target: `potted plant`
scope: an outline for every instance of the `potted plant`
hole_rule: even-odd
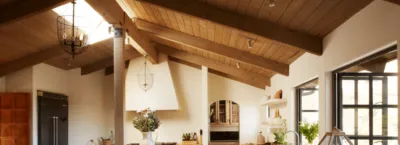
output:
[[[151,109],[148,109],[138,112],[138,116],[134,118],[133,123],[134,127],[137,129],[142,132],[143,138],[140,144],[141,145],[155,145],[155,143],[152,138],[152,132],[153,132],[160,126],[160,122],[157,116],[155,116],[154,111],[149,110]]]
[[[278,145],[282,145],[286,144],[285,139],[286,141],[286,132],[280,131],[279,132],[275,132],[273,133],[275,137],[274,140],[275,138],[275,144]]]
[[[274,145],[285,145],[288,143],[285,141],[287,136],[286,134],[287,132],[286,121],[285,119],[282,125],[282,128],[278,128],[273,132],[274,136],[274,141],[275,139]]]
[[[318,127],[318,123],[310,123],[304,122],[306,123],[300,122],[299,127],[299,131],[306,139],[309,145],[313,144],[312,143],[318,135],[318,131],[319,129]]]

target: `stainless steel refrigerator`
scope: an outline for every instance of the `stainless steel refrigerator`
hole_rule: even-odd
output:
[[[39,141],[38,145],[68,145],[68,97],[64,95],[46,92],[38,91],[38,123]]]

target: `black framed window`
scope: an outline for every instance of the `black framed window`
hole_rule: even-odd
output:
[[[397,145],[397,126],[398,122],[397,117],[397,73],[348,73],[342,72],[335,75],[337,86],[337,96],[338,94],[337,103],[337,126],[347,134],[355,145]]]
[[[297,132],[299,132],[298,125],[301,122],[314,123],[318,122],[319,118],[319,94],[318,89],[315,85],[314,87],[305,87],[307,88],[298,87],[296,90],[296,98],[297,102],[296,107],[297,105],[296,125],[297,123],[296,128]],[[305,140],[304,136],[303,136],[299,133],[301,137],[300,136],[301,141]],[[318,140],[318,139],[319,138],[315,139]]]

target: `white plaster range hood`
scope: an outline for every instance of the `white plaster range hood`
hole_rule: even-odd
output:
[[[152,110],[178,110],[179,108],[175,89],[170,70],[168,60],[168,56],[161,54],[159,56],[159,63],[155,65],[148,63],[148,67],[153,75],[153,87],[146,92],[139,87],[137,81],[137,75],[143,66],[144,60],[144,56],[130,61],[128,70],[127,70],[125,90],[125,105],[127,111],[140,111],[146,108],[150,108]]]

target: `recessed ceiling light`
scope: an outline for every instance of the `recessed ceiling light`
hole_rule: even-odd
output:
[[[253,48],[253,47],[255,40],[251,38],[247,38],[247,45],[249,49]]]
[[[269,0],[269,2],[268,6],[272,8],[273,7],[275,6],[275,0]]]
[[[238,61],[236,64],[237,69],[238,68],[240,68],[240,63]]]

